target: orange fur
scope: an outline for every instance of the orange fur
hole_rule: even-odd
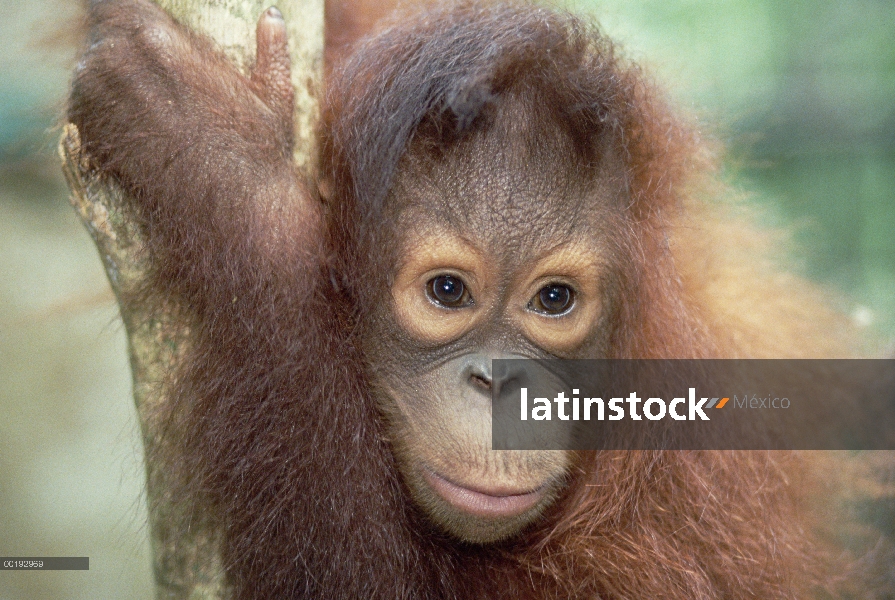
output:
[[[578,149],[575,166],[586,172],[604,142],[623,160],[628,203],[621,226],[611,233],[616,248],[618,301],[608,325],[608,356],[637,358],[842,356],[852,354],[847,325],[810,284],[780,272],[754,229],[731,217],[728,209],[699,200],[713,168],[700,140],[670,112],[638,70],[616,57],[610,41],[576,18],[532,7],[460,4],[393,21],[333,73],[321,133],[325,210],[291,164],[291,122],[278,71],[245,77],[204,39],[187,31],[146,0],[92,3],[90,47],[74,82],[69,118],[77,126],[94,170],[121,183],[129,198],[127,209],[143,231],[153,274],[143,294],[172,302],[190,323],[191,349],[177,374],[172,402],[155,416],[169,428],[155,460],[171,474],[173,497],[191,507],[199,525],[215,528],[223,538],[224,562],[236,598],[687,598],[802,598],[819,589],[846,589],[861,577],[840,582],[823,540],[811,532],[826,515],[817,503],[814,457],[764,452],[608,452],[578,454],[568,490],[544,519],[517,539],[491,546],[461,544],[432,529],[413,506],[398,473],[381,414],[369,390],[368,369],[384,363],[384,357],[363,354],[357,335],[370,325],[368,300],[383,287],[396,226],[386,210],[391,184],[408,150],[442,158],[469,131],[488,131],[483,118],[505,95],[519,99],[536,132],[562,129]],[[330,10],[327,27],[351,38],[370,24]]]

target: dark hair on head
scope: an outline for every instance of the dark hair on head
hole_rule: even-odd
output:
[[[522,97],[533,114],[527,117],[557,123],[568,133],[585,165],[594,162],[600,142],[611,134],[627,164],[649,171],[654,154],[681,156],[667,147],[684,137],[662,107],[645,101],[650,95],[635,67],[621,64],[610,41],[582,18],[533,6],[509,4],[479,6],[463,2],[430,10],[414,20],[398,21],[359,47],[345,67],[333,75],[322,137],[324,176],[335,184],[338,203],[349,201],[353,221],[379,217],[397,167],[411,141],[445,149],[488,126],[488,113],[510,95]],[[633,195],[638,195],[637,174],[631,173]],[[668,183],[667,172],[660,179]]]

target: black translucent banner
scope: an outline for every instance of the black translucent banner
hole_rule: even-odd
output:
[[[620,450],[676,449],[737,450],[787,449],[822,450],[895,450],[895,360],[493,360],[492,405],[492,448],[508,450]]]
[[[89,557],[0,557],[0,570],[89,570]]]

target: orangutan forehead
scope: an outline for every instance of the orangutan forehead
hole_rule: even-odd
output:
[[[590,235],[602,228],[601,224],[612,220],[624,207],[625,188],[622,175],[598,177],[562,159],[545,144],[537,154],[524,161],[517,156],[508,156],[506,146],[486,140],[459,148],[443,161],[416,161],[400,171],[393,189],[393,197],[400,198],[402,206],[396,216],[399,224],[398,231],[439,226],[446,226],[486,245],[490,242],[510,252],[523,252],[528,245],[542,246],[553,238],[567,240]]]
[[[407,231],[452,231],[483,249],[493,247],[512,254],[525,253],[529,247],[541,247],[552,239],[563,240],[573,239],[592,230],[586,195],[582,192],[575,194],[564,192],[565,182],[559,182],[551,188],[538,181],[533,181],[517,172],[505,171],[501,172],[487,171],[474,181],[454,179],[454,173],[435,173],[426,178],[414,178],[401,188],[401,194],[408,202],[398,216],[397,234]]]
[[[538,111],[520,101],[509,99],[486,116],[488,122],[461,140],[437,152],[422,151],[413,145],[400,164],[390,197],[399,199],[403,210],[413,212],[413,221],[430,220],[445,222],[474,236],[500,233],[504,242],[518,231],[529,237],[565,235],[592,222],[595,215],[627,204],[624,200],[626,173],[610,139],[601,140],[596,156],[583,156],[560,121]]]

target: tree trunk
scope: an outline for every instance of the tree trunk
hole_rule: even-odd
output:
[[[170,501],[164,467],[151,461],[161,444],[169,443],[161,436],[158,408],[170,399],[165,382],[190,342],[188,327],[174,319],[164,306],[128,303],[126,299],[145,281],[147,270],[138,228],[125,209],[121,191],[113,182],[101,181],[88,174],[76,126],[66,124],[60,146],[63,169],[72,191],[71,202],[96,243],[118,303],[128,338],[134,393],[147,459],[147,495],[157,598],[222,599],[231,597],[219,549],[220,533],[200,527],[182,527],[191,521],[191,508]],[[317,116],[317,104],[307,83],[322,81],[323,0],[280,0],[278,6],[286,20],[291,43],[292,78],[296,93],[296,144],[294,152],[297,166],[308,171],[313,168],[315,157],[313,129]],[[272,0],[155,0],[182,23],[213,38],[232,61],[244,69],[254,60],[256,21]]]

